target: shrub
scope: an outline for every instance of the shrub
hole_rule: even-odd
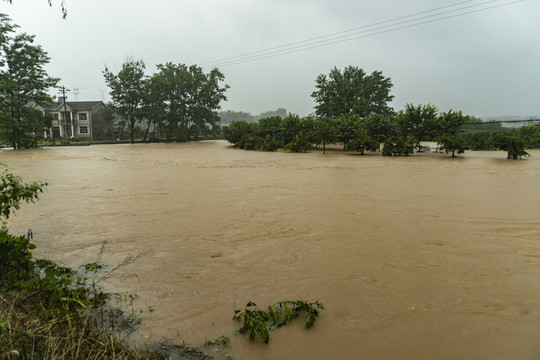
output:
[[[382,151],[382,156],[407,156],[414,153],[414,140],[398,136],[394,136],[387,139],[384,144]]]
[[[319,315],[319,311],[323,309],[323,304],[318,301],[311,303],[305,301],[297,300],[295,301],[282,301],[268,307],[267,312],[257,309],[257,305],[251,301],[247,303],[243,312],[240,310],[235,310],[234,320],[244,320],[243,325],[239,331],[241,333],[248,333],[250,340],[254,340],[257,333],[262,342],[269,343],[269,330],[274,330],[289,323],[297,317],[304,311],[307,315],[307,320],[304,328],[311,328]]]
[[[516,160],[521,158],[531,156],[524,150],[529,140],[528,136],[521,137],[504,135],[500,134],[495,134],[490,138],[490,142],[496,147],[507,152],[508,153],[507,158]]]

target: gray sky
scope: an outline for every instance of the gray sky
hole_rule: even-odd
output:
[[[95,100],[108,99],[108,91],[101,72],[106,64],[113,71],[118,71],[126,58],[144,59],[148,74],[154,73],[156,64],[169,62],[200,65],[204,64],[217,65],[219,60],[358,28],[352,40],[348,37],[337,38],[327,37],[327,44],[309,49],[227,66],[219,66],[230,86],[223,109],[248,111],[254,114],[284,106],[290,112],[306,115],[312,112],[314,104],[311,97],[317,75],[329,72],[332,67],[358,66],[370,73],[377,69],[393,81],[394,108],[399,111],[407,103],[420,104],[431,103],[444,112],[451,108],[475,116],[540,115],[540,0],[511,1],[463,0],[215,0],[66,0],[68,18],[62,21],[59,0],[53,0],[53,8],[49,7],[46,0],[13,0],[13,5],[0,1],[0,12],[8,14],[21,31],[36,35],[36,42],[50,54],[49,75],[62,78],[61,84],[72,90],[68,95],[70,100]],[[300,43],[290,50],[298,50]]]

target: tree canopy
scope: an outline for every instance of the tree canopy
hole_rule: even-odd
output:
[[[330,72],[328,75],[322,74],[317,77],[316,82],[316,89],[311,95],[317,104],[315,107],[316,114],[321,117],[331,117],[335,118],[345,114],[356,114],[361,117],[366,118],[375,115],[388,115],[393,114],[393,109],[387,104],[395,97],[389,93],[393,85],[390,79],[383,76],[381,71],[374,71],[369,75],[361,68],[354,66],[348,66],[342,71],[335,67]]]
[[[112,100],[111,107],[114,117],[118,119],[119,125],[128,127],[131,140],[133,143],[138,129],[137,125],[146,124],[145,140],[151,126],[168,141],[179,141],[198,140],[201,132],[219,122],[218,112],[221,101],[226,100],[225,93],[229,86],[220,84],[224,79],[223,74],[217,69],[212,69],[207,73],[203,72],[202,68],[195,65],[175,64],[170,62],[163,64],[157,65],[157,72],[150,76],[144,74],[145,65],[142,60],[137,61],[129,60],[124,63],[122,69],[116,75],[106,68],[103,72],[106,81],[109,87]]]
[[[0,138],[9,143],[16,149],[36,146],[44,130],[50,126],[52,119],[33,107],[35,105],[48,105],[53,99],[46,93],[50,88],[56,86],[59,80],[48,75],[45,69],[50,60],[46,52],[38,45],[34,45],[34,36],[25,33],[15,34],[16,25],[12,24],[10,19],[5,14],[0,14]]]
[[[145,65],[143,61],[128,60],[123,65],[121,70],[117,74],[111,73],[106,66],[103,72],[107,84],[111,89],[110,93],[112,100],[110,107],[115,116],[119,118],[121,126],[128,126],[132,144],[134,141],[136,123],[141,121],[143,113],[142,111],[143,101],[146,95],[146,77],[144,73]]]

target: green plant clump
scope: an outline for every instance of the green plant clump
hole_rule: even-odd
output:
[[[268,311],[258,310],[256,304],[250,301],[245,307],[244,311],[240,310],[235,310],[234,320],[243,320],[244,324],[239,330],[240,334],[248,333],[249,339],[254,340],[257,333],[262,342],[269,343],[269,330],[274,330],[289,323],[302,313],[307,313],[307,320],[305,324],[305,328],[311,328],[319,315],[319,311],[323,309],[323,304],[318,301],[310,303],[305,301],[297,300],[295,301],[282,301],[268,307]]]

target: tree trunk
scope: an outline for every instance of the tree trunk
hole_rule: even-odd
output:
[[[150,121],[149,119],[148,124],[145,134],[143,141],[143,143],[145,143],[148,135],[149,134],[149,130],[151,123],[151,119]]]

